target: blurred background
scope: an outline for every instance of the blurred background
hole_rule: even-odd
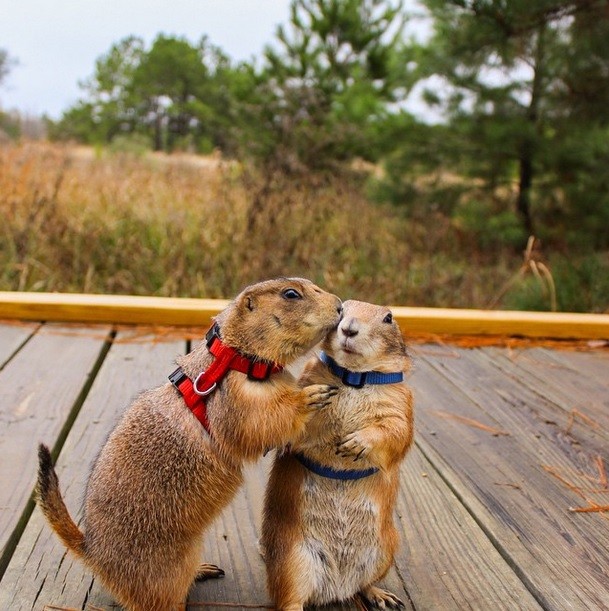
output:
[[[398,305],[609,312],[609,1],[505,0],[373,0],[211,1],[72,3],[49,6],[26,0],[4,8],[0,24],[0,283],[0,290],[85,292],[228,298],[248,283],[276,275],[303,275],[344,297]]]

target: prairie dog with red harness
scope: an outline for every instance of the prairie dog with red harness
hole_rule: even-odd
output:
[[[265,496],[261,543],[267,568],[268,586],[277,610],[300,611],[306,605],[321,605],[350,599],[357,595],[367,609],[402,608],[403,604],[396,596],[374,585],[376,581],[382,579],[392,564],[398,541],[393,515],[398,486],[400,464],[412,442],[413,434],[412,394],[403,379],[410,366],[403,338],[388,308],[357,301],[346,301],[343,305],[344,316],[337,329],[330,332],[322,345],[323,353],[308,362],[300,379],[300,384],[338,384],[340,388],[328,407],[315,413],[306,426],[305,433],[283,454],[275,458]]]
[[[72,520],[62,499],[48,448],[41,444],[37,493],[39,506],[59,537],[101,580],[121,604],[131,611],[167,611],[182,608],[193,580],[221,576],[224,572],[214,565],[200,564],[199,556],[203,533],[220,511],[230,502],[242,482],[242,462],[255,460],[269,447],[281,446],[298,437],[315,410],[325,406],[337,389],[325,383],[300,386],[284,366],[306,353],[338,324],[343,309],[339,299],[306,279],[282,278],[254,284],[243,291],[218,315],[208,337],[189,354],[178,359],[179,368],[170,377],[170,382],[140,395],[126,411],[99,454],[89,478],[85,498],[83,532]]]

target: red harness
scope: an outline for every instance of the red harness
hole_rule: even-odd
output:
[[[206,404],[204,398],[213,392],[229,370],[235,370],[247,374],[248,379],[255,381],[265,381],[274,373],[283,371],[283,366],[240,354],[235,349],[224,344],[220,338],[218,325],[214,324],[206,335],[207,347],[209,351],[215,358],[208,368],[197,376],[194,382],[178,367],[169,377],[170,381],[182,395],[186,404],[205,429],[209,434],[209,423]]]

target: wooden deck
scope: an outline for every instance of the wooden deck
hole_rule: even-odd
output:
[[[416,445],[403,464],[397,515],[402,545],[385,583],[413,610],[609,610],[609,512],[572,512],[571,508],[592,508],[609,505],[609,350],[558,350],[537,346],[460,348],[451,344],[413,344],[414,370],[410,378],[416,397]],[[37,442],[46,441],[58,456],[58,473],[67,504],[74,516],[79,514],[89,466],[114,423],[135,393],[164,382],[176,356],[190,348],[185,332],[71,325],[59,323],[4,323],[0,325],[0,590],[0,610],[117,609],[111,598],[77,560],[68,555],[30,500],[35,479]],[[245,487],[207,535],[202,559],[224,567],[226,578],[195,585],[188,609],[269,606],[263,563],[256,548],[267,460],[248,469]]]

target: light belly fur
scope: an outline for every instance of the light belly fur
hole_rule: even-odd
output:
[[[379,537],[379,510],[362,489],[366,483],[355,481],[322,480],[318,475],[307,474],[302,493],[301,513],[303,528],[303,538],[299,549],[303,563],[309,570],[313,580],[311,596],[307,604],[326,604],[333,601],[348,599],[372,581],[381,558],[381,543]]]

